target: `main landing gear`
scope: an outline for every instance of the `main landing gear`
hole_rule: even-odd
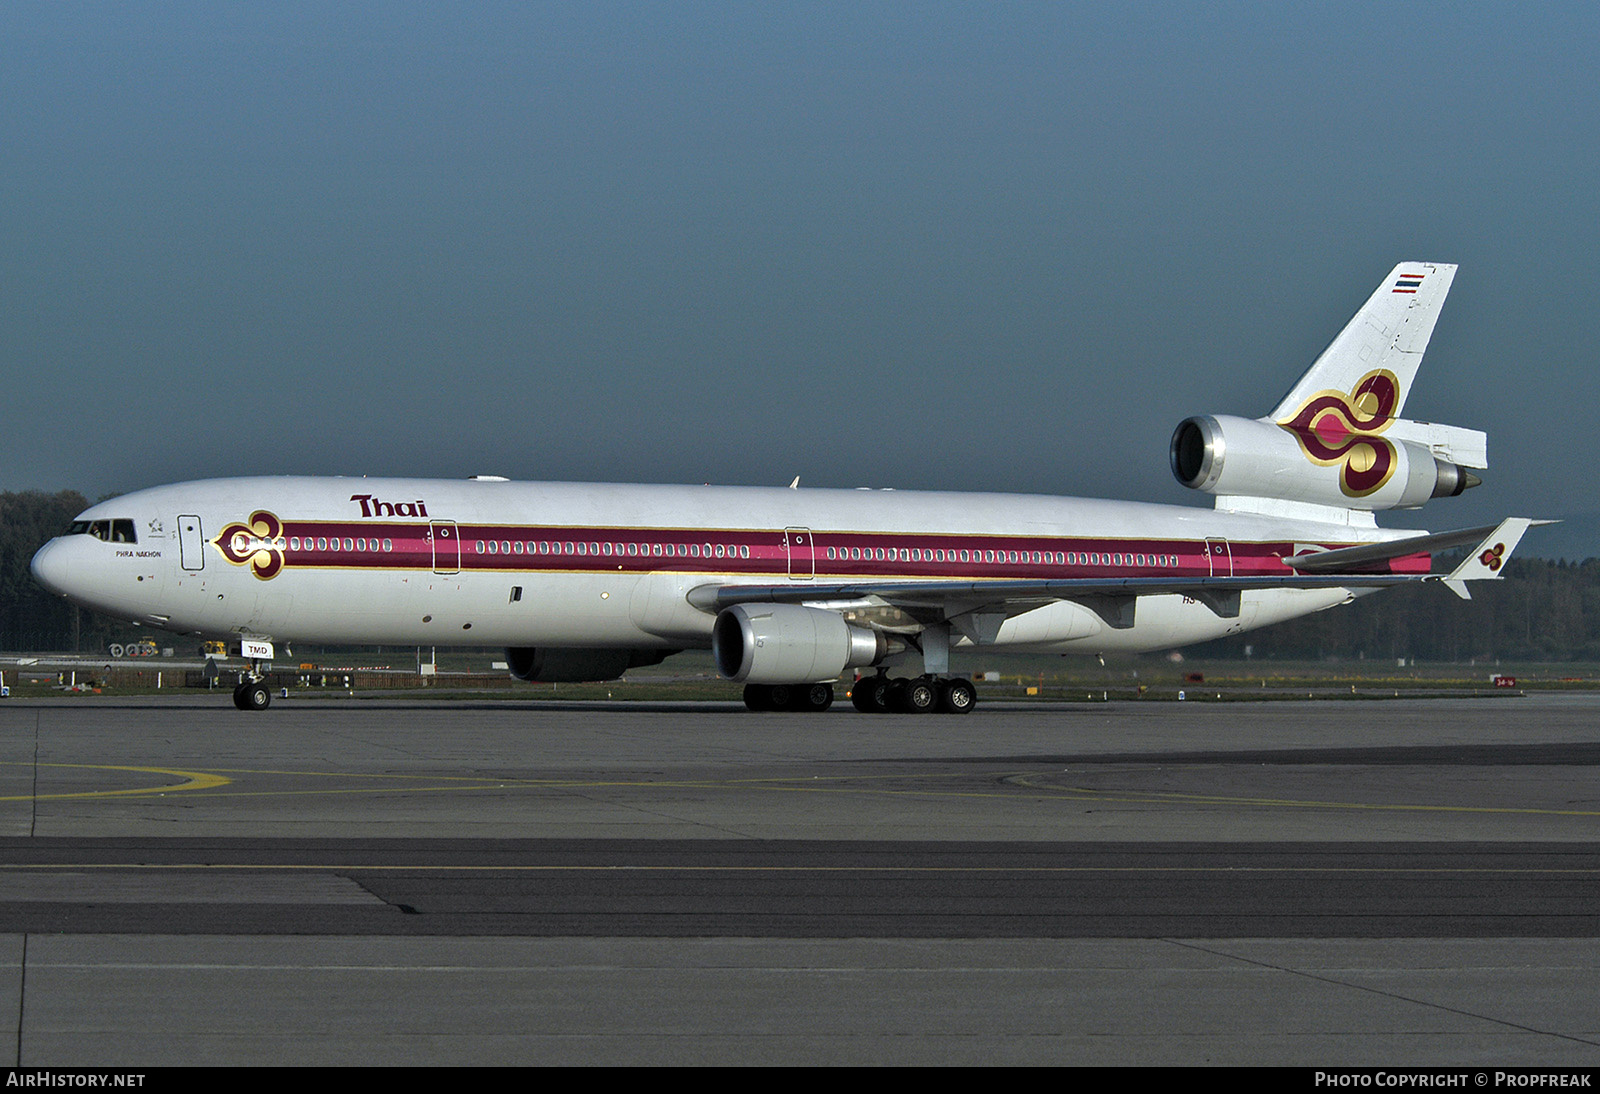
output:
[[[922,654],[923,674],[918,677],[890,679],[882,668],[874,676],[858,678],[851,693],[852,704],[864,713],[936,713],[967,714],[976,706],[976,690],[970,681],[949,675],[950,623],[930,624],[918,635],[915,644]]]
[[[909,678],[889,678],[885,669],[879,668],[874,675],[857,679],[849,694],[853,706],[862,713],[967,714],[976,706],[976,690],[970,681],[950,675],[951,623],[938,622],[926,625],[915,637],[905,639],[921,656],[923,675]],[[748,684],[744,691],[744,701],[751,711],[824,711],[833,703],[834,693],[831,683],[787,685]]]
[[[893,680],[882,673],[857,680],[850,693],[851,703],[863,713],[969,713],[976,704],[976,689],[965,678],[940,679],[930,676]],[[820,712],[828,709],[835,698],[832,684],[818,683],[807,685],[747,685],[744,690],[744,701],[751,711],[779,711]]]
[[[929,675],[905,679],[892,679],[881,673],[874,676],[859,679],[852,690],[851,699],[856,709],[865,713],[911,713],[915,714],[942,713],[965,714],[970,712],[976,704],[976,690],[969,681],[959,678],[940,679]]]
[[[835,700],[833,686],[827,682],[814,684],[776,685],[749,684],[744,688],[744,700],[749,710],[756,711],[788,711],[819,712],[827,710]]]

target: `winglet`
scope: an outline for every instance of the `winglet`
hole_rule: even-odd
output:
[[[1554,523],[1523,518],[1507,518],[1498,525],[1458,567],[1441,581],[1462,599],[1472,599],[1466,582],[1476,580],[1497,579],[1501,568],[1510,558],[1523,535],[1534,524]]]

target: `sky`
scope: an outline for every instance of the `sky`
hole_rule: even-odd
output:
[[[1600,8],[1582,4],[786,3],[34,3],[0,5],[0,491],[76,489],[91,497],[187,478],[272,473],[511,478],[998,490],[1210,504],[1173,481],[1166,454],[1173,427],[1190,414],[1264,415],[1400,260],[1461,264],[1406,414],[1487,431],[1491,465],[1482,488],[1383,522],[1446,529],[1516,515],[1573,518],[1545,549],[1600,556],[1591,417],[1600,398],[1591,334],[1600,274],[1600,103],[1591,78]]]

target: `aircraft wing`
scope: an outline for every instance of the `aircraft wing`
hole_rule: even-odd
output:
[[[1482,541],[1483,548],[1492,550],[1492,543],[1499,542],[1507,552],[1513,548],[1529,527],[1557,522],[1509,518],[1499,524],[1412,537],[1339,549],[1298,554],[1284,559],[1285,563],[1302,573],[1350,571],[1379,562],[1426,553],[1432,553]]]
[[[1465,598],[1465,581],[1494,579],[1528,527],[1539,522],[1511,517],[1498,525],[1323,552],[1284,560],[1301,572],[1284,575],[1211,577],[1199,576],[1112,578],[1000,579],[985,581],[864,581],[841,583],[798,582],[784,585],[707,585],[690,591],[689,602],[708,613],[747,603],[802,603],[817,607],[890,607],[904,614],[911,629],[949,621],[968,631],[988,619],[995,630],[1003,620],[1055,601],[1070,601],[1091,610],[1113,629],[1132,627],[1138,597],[1179,594],[1201,602],[1223,619],[1238,616],[1242,592],[1269,589],[1375,589],[1422,581],[1440,581]],[[1369,567],[1375,562],[1456,547],[1477,540],[1479,548],[1452,574],[1423,574],[1338,572],[1340,567]]]
[[[889,606],[924,626],[965,617],[994,616],[1002,620],[1056,601],[1071,601],[1092,610],[1110,626],[1120,629],[1133,626],[1133,606],[1140,596],[1175,594],[1197,599],[1225,619],[1237,616],[1243,591],[1274,588],[1382,588],[1423,579],[1424,575],[1390,574],[1385,575],[1150,578],[962,581],[818,583],[769,586],[703,586],[690,592],[690,602],[701,609],[715,612],[739,603],[802,603],[818,607]]]

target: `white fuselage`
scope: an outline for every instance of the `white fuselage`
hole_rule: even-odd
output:
[[[1375,529],[1185,507],[1041,496],[966,493],[395,479],[262,477],[192,482],[140,491],[96,505],[80,516],[77,533],[52,540],[35,558],[34,572],[46,586],[91,609],[180,632],[336,643],[668,649],[709,646],[714,615],[688,599],[700,587],[1010,579],[1290,574],[1280,557],[1306,544],[1336,546],[1400,535]],[[1114,630],[1081,606],[1062,600],[1010,618],[991,639],[994,646],[1086,652],[1159,649],[1214,638],[1316,611],[1350,599],[1346,589],[1272,589],[1247,592],[1238,616],[1227,619],[1182,595],[1142,597],[1135,626]]]

